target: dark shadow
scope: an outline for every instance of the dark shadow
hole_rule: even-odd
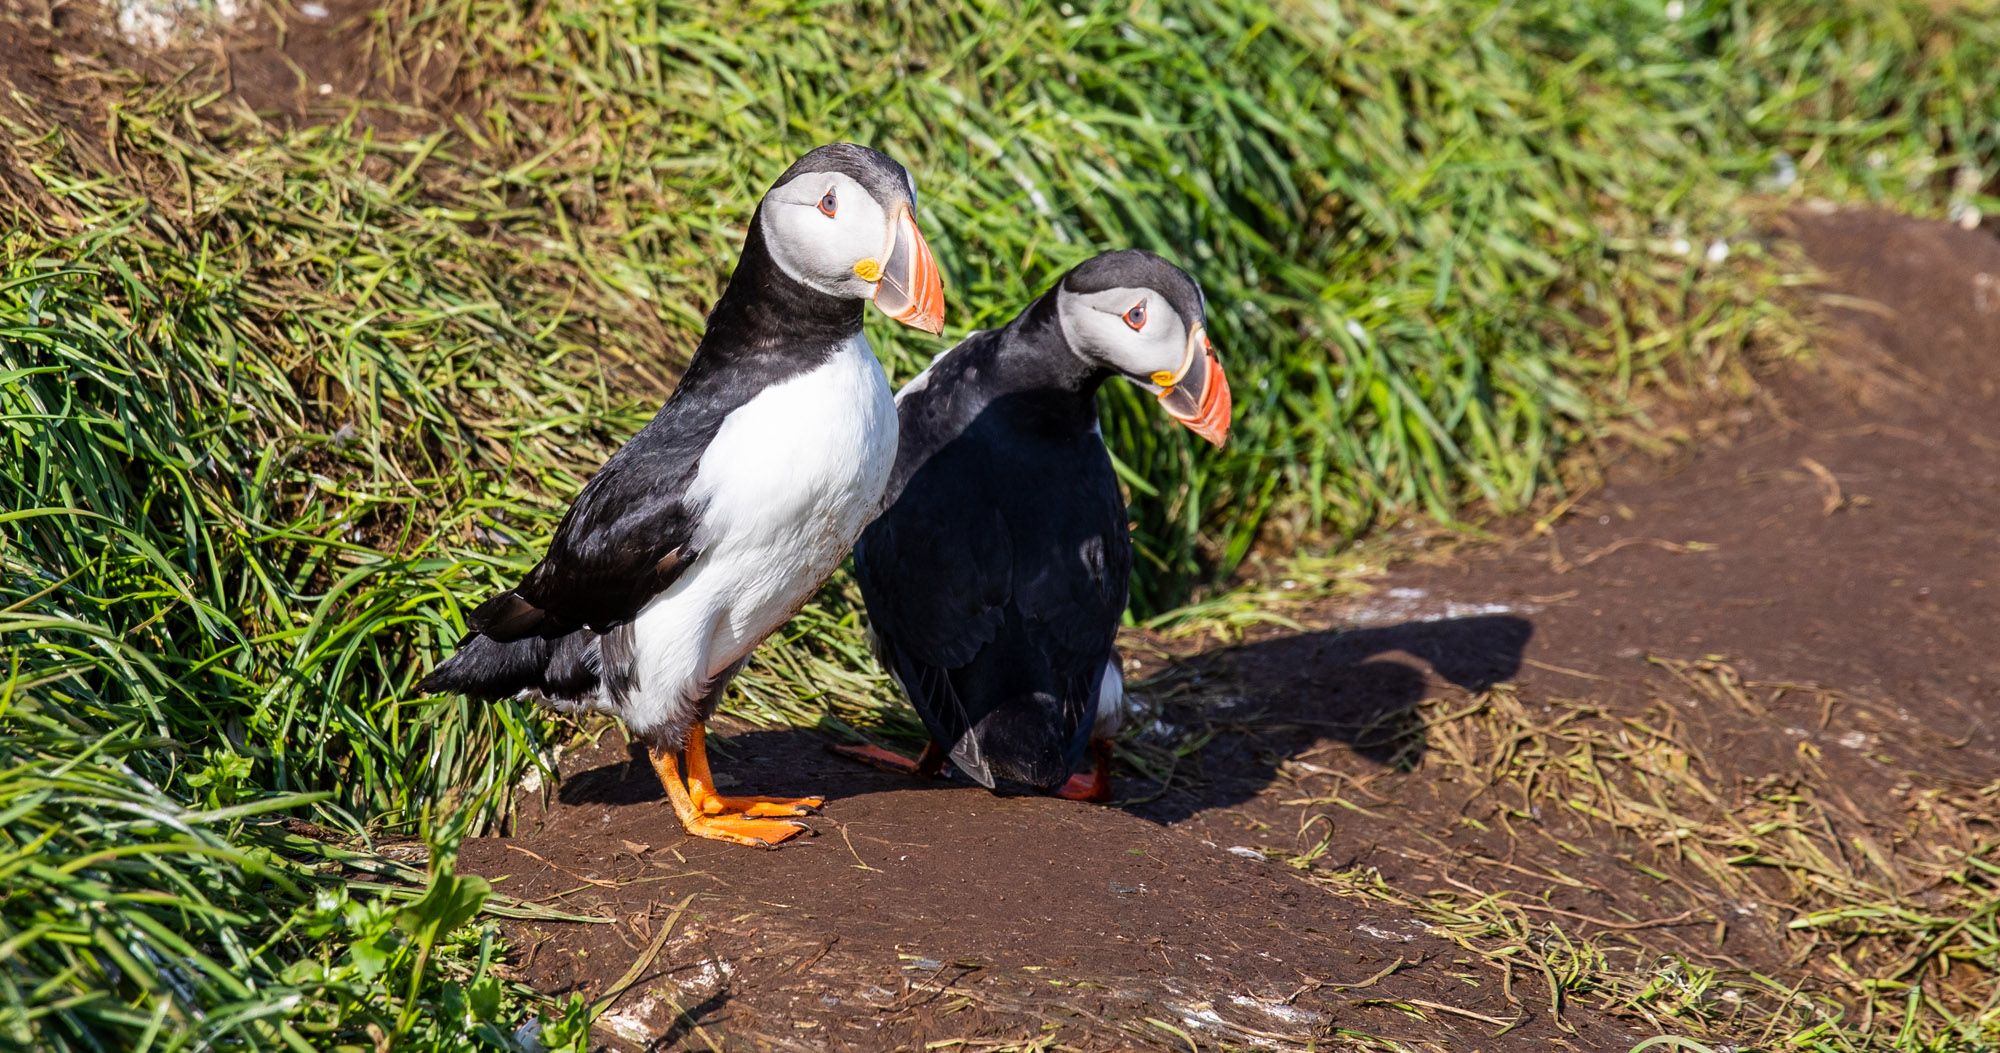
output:
[[[742,729],[728,727],[726,720],[709,735],[711,766],[723,793],[793,796],[821,795],[830,801],[861,794],[925,784],[905,777],[871,769],[830,754],[828,745],[842,740],[830,732],[805,728]],[[625,745],[625,759],[573,771],[562,779],[556,795],[564,805],[646,806],[666,808],[665,796],[644,747],[634,741]],[[608,743],[617,743],[621,730],[606,731]],[[603,757],[613,756],[612,747],[598,750]]]
[[[1131,728],[1120,750],[1160,779],[1151,779],[1130,764],[1120,764],[1115,789],[1134,814],[1165,823],[1248,800],[1270,784],[1284,761],[1334,745],[1375,764],[1409,772],[1422,761],[1427,733],[1419,706],[1441,683],[1476,693],[1515,676],[1534,629],[1527,620],[1505,614],[1403,623],[1395,626],[1299,634],[1212,650],[1187,659],[1133,691],[1152,704],[1142,719],[1148,726]],[[829,801],[875,792],[972,784],[958,776],[927,782],[866,767],[827,751],[839,738],[828,729],[784,728],[729,731],[725,726],[710,736],[712,763],[724,793],[824,796]],[[558,792],[564,805],[664,806],[664,796],[642,746],[629,744],[623,760],[576,771],[564,779]],[[920,743],[889,743],[913,756]]]
[[[1164,780],[1148,787],[1128,777],[1120,796],[1150,797],[1131,809],[1158,822],[1175,822],[1205,810],[1242,803],[1271,783],[1281,763],[1334,742],[1368,761],[1402,771],[1415,770],[1426,750],[1426,729],[1418,705],[1432,694],[1432,677],[1468,692],[1481,692],[1516,675],[1534,630],[1529,621],[1510,615],[1482,615],[1359,629],[1298,634],[1213,650],[1186,660],[1135,691],[1156,701],[1160,725],[1139,731],[1131,745]]]
[[[650,1051],[666,1051],[674,1049],[680,1041],[694,1034],[695,1030],[724,1007],[730,999],[730,992],[726,986],[698,1003],[685,1007],[666,1032],[645,1047]],[[709,1048],[705,1042],[698,1046],[692,1045],[686,1048]]]
[[[559,801],[567,805],[597,804],[619,806],[665,801],[663,792],[643,746],[635,741],[627,745],[628,756],[624,762],[600,766],[569,775],[562,780],[558,792]],[[614,730],[606,734],[615,735],[621,733]]]

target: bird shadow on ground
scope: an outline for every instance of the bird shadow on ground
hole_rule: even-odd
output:
[[[833,755],[828,746],[840,740],[825,730],[795,727],[747,729],[724,719],[711,726],[710,753],[718,787],[723,793],[789,796],[822,796],[829,802],[862,794],[926,785],[908,777],[877,771]],[[592,753],[598,763],[566,773],[557,794],[564,806],[597,805],[603,806],[664,805],[664,793],[643,745],[627,741],[622,760],[613,760],[618,731],[607,732],[607,743]],[[944,780],[937,785],[969,785],[961,780]]]
[[[1240,804],[1271,784],[1284,761],[1337,744],[1377,764],[1403,771],[1415,770],[1427,749],[1427,730],[1419,704],[1431,696],[1436,680],[1469,692],[1481,692],[1516,675],[1534,630],[1530,621],[1510,614],[1418,620],[1387,626],[1296,634],[1211,650],[1184,660],[1135,690],[1154,696],[1157,722],[1139,733],[1136,752],[1156,770],[1150,793],[1132,804],[1131,811],[1159,822],[1175,823],[1203,811]]]
[[[1529,621],[1507,614],[1406,622],[1391,626],[1297,634],[1211,650],[1176,662],[1167,672],[1133,688],[1136,695],[1153,698],[1148,724],[1128,737],[1124,753],[1152,777],[1122,765],[1116,787],[1129,812],[1167,824],[1250,799],[1272,782],[1284,760],[1337,743],[1378,764],[1404,771],[1415,769],[1426,749],[1426,729],[1418,705],[1432,694],[1433,678],[1467,691],[1480,692],[1515,675],[1534,629]],[[723,792],[786,795],[818,794],[831,801],[862,794],[924,787],[921,781],[868,768],[828,753],[833,736],[813,728],[746,729],[712,737],[715,767]],[[612,748],[599,750],[600,764],[567,774],[557,792],[564,806],[660,804],[663,794],[642,746],[632,742],[619,762]],[[929,785],[969,787],[963,778],[944,778]]]
[[[702,1030],[702,1024],[718,1016],[730,1000],[732,993],[727,986],[694,1005],[687,1007],[678,1014],[667,1031],[647,1046],[648,1050],[670,1050],[683,1047],[676,1044],[698,1033],[707,1047],[714,1048],[713,1040]]]

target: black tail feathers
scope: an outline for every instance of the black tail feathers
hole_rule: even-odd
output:
[[[467,625],[474,631],[501,642],[510,642],[543,633],[550,627],[547,612],[510,590],[498,594],[483,603],[468,616]]]
[[[1063,784],[1075,769],[1087,746],[1089,726],[1067,718],[1053,697],[1037,693],[994,709],[964,734],[950,753],[955,766],[980,784],[1003,793],[1046,793]]]
[[[630,686],[630,630],[615,630],[603,636],[586,629],[498,640],[482,632],[471,633],[461,642],[455,654],[434,668],[417,686],[424,693],[458,692],[481,700],[514,697],[525,691],[539,691],[547,700],[572,701],[590,698],[602,688],[621,700]],[[607,682],[605,657],[608,649],[614,658]]]
[[[418,691],[429,694],[455,692],[476,698],[495,699],[515,696],[526,690],[543,690],[551,648],[550,640],[534,636],[507,642],[498,641],[481,633],[472,633],[462,642],[455,654],[434,668],[418,685]]]
[[[543,689],[552,643],[542,633],[547,614],[510,590],[493,596],[467,615],[470,631],[450,657],[441,663],[419,682],[416,689],[427,694],[454,692],[481,699],[508,698],[530,689]]]

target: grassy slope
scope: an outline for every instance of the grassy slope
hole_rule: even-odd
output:
[[[1622,426],[1642,390],[1730,381],[1749,345],[1781,346],[1792,330],[1760,297],[1775,277],[1740,240],[1726,262],[1702,262],[1710,240],[1741,238],[1741,198],[1789,167],[1805,190],[1932,211],[1998,206],[2000,31],[1976,13],[1870,2],[1827,17],[1804,5],[1694,6],[1675,21],[1651,4],[1261,4],[1241,0],[1014,15],[1008,5],[672,7],[559,2],[529,18],[516,5],[467,0],[400,11],[376,32],[388,67],[416,77],[415,56],[456,55],[473,99],[437,134],[378,138],[359,122],[280,133],[195,98],[208,84],[113,83],[86,122],[1,100],[0,191],[17,228],[0,256],[0,546],[0,755],[0,1034],[81,1049],[195,1041],[266,1046],[413,1028],[438,1042],[515,1013],[473,931],[443,937],[480,890],[443,885],[406,907],[332,880],[338,853],[260,819],[277,810],[344,832],[420,832],[439,841],[493,819],[549,729],[526,710],[408,697],[407,683],[458,630],[459,604],[522,568],[590,467],[658,401],[765,181],[801,148],[837,136],[887,144],[917,173],[960,333],[1006,315],[1067,265],[1100,248],[1140,243],[1186,262],[1206,284],[1241,412],[1232,448],[1211,457],[1117,393],[1106,428],[1133,487],[1145,558],[1136,588],[1146,610],[1165,609],[1263,535],[1285,543],[1356,533],[1386,515],[1516,507],[1552,485],[1563,452]],[[887,692],[860,649],[849,593],[834,588],[755,663],[733,705],[762,719],[879,721]],[[879,332],[905,376],[935,347]]]

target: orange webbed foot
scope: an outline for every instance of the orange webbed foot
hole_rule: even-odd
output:
[[[773,848],[807,830],[806,824],[774,819],[760,819],[731,815],[702,815],[691,819],[683,817],[684,830],[692,836],[764,848]]]
[[[857,745],[835,745],[830,747],[832,752],[878,769],[899,774],[918,775],[917,762],[912,759],[873,744]]]
[[[1071,776],[1053,795],[1065,799],[1093,803],[1103,803],[1112,800],[1112,780],[1111,776],[1112,756],[1111,742],[1099,739],[1091,741],[1090,752],[1093,758],[1093,769],[1088,773]]]
[[[715,792],[706,756],[704,728],[698,724],[691,730],[686,746],[686,775],[683,779],[681,759],[673,749],[655,745],[650,750],[652,761],[677,817],[690,836],[766,848],[775,847],[810,829],[805,824],[771,817],[808,814],[823,803],[821,798],[726,797]]]
[[[1112,799],[1111,780],[1107,777],[1094,772],[1071,776],[1053,795],[1063,799],[1093,803],[1103,803]]]
[[[881,747],[870,744],[854,745],[830,745],[829,749],[836,754],[885,771],[921,778],[933,778],[942,773],[947,753],[934,742],[928,742],[919,757],[913,760]]]
[[[734,815],[760,817],[804,816],[816,813],[825,804],[822,796],[795,798],[767,796],[728,796],[706,792],[697,797],[696,802],[701,811],[708,815]]]

